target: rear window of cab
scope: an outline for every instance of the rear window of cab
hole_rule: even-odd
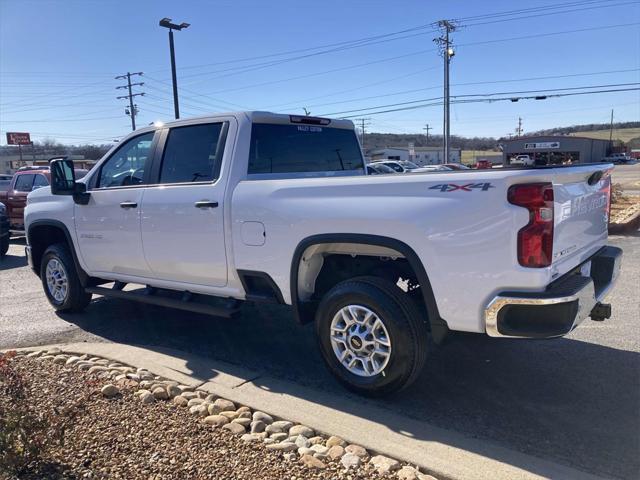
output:
[[[354,130],[313,125],[296,125],[253,123],[252,128],[248,173],[253,174],[288,173],[338,172],[343,171],[364,171],[364,163],[358,141]]]

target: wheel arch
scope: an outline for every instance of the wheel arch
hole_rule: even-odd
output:
[[[80,265],[73,240],[67,227],[63,222],[56,220],[36,220],[30,224],[27,233],[27,242],[31,250],[32,268],[39,277],[42,258],[48,246],[58,243],[63,243],[67,244],[73,259],[74,265],[78,274],[82,286],[87,286],[89,277]]]
[[[415,275],[421,287],[422,298],[428,315],[434,341],[439,342],[448,334],[448,327],[446,323],[440,316],[431,284],[427,273],[420,259],[413,249],[402,241],[388,237],[370,234],[336,233],[334,234],[321,234],[308,237],[299,242],[294,252],[291,265],[290,277],[291,301],[296,321],[302,324],[312,322],[315,312],[315,305],[300,299],[299,283],[300,277],[300,267],[304,255],[311,247],[329,244],[354,244],[374,247],[372,252],[379,251],[380,253],[367,253],[370,255],[389,254],[390,251],[396,252],[405,259]]]

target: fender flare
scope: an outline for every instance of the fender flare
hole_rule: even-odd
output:
[[[329,243],[354,243],[385,247],[398,251],[406,258],[410,266],[417,276],[421,289],[431,327],[433,340],[437,343],[442,341],[448,332],[447,322],[440,317],[432,287],[426,271],[420,259],[413,249],[403,242],[393,238],[369,234],[333,233],[314,235],[306,238],[299,242],[294,252],[291,265],[290,278],[291,300],[295,320],[299,323],[307,323],[313,321],[310,310],[298,299],[298,274],[300,262],[303,254],[310,246]]]
[[[80,264],[77,255],[74,242],[66,225],[62,222],[58,220],[36,220],[30,224],[26,233],[27,235],[27,245],[33,245],[32,236],[32,231],[34,227],[43,226],[47,226],[57,228],[63,232],[70,250],[79,279],[82,286],[85,287],[89,284],[89,277]],[[38,277],[40,274],[39,268],[36,269],[34,264],[33,269]]]

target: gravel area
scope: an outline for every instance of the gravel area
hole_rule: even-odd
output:
[[[47,428],[31,434],[42,443],[35,456],[20,472],[10,471],[6,454],[0,451],[0,478],[41,479],[159,479],[196,478],[201,479],[362,479],[397,478],[401,480],[436,480],[412,467],[381,455],[376,455],[357,445],[351,445],[339,438],[319,435],[308,427],[291,423],[191,388],[162,380],[149,372],[98,358],[78,357],[54,351],[33,353],[9,358],[0,354],[0,413],[12,411],[29,412],[29,416],[45,421]],[[10,388],[7,372],[19,379],[20,389]],[[0,422],[0,441],[7,438],[8,422]]]

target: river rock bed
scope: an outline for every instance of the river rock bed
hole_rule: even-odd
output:
[[[69,354],[54,350],[22,352],[10,361],[24,379],[25,399],[15,399],[0,393],[0,403],[27,402],[29,408],[46,417],[74,410],[73,420],[65,428],[63,445],[49,445],[39,456],[38,462],[20,475],[8,478],[95,479],[163,479],[186,478],[237,479],[343,479],[348,480],[390,478],[405,480],[436,480],[412,466],[373,452],[335,436],[325,435],[312,429],[230,401],[210,393],[158,377],[148,371],[97,357]]]

